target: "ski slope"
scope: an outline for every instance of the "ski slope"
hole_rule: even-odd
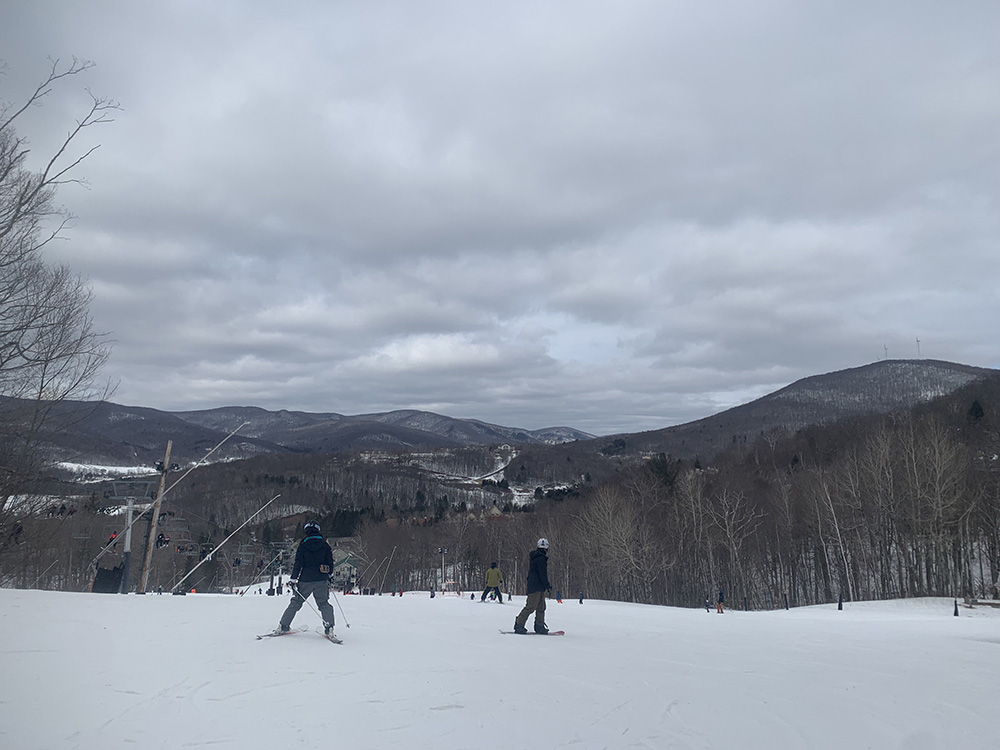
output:
[[[669,748],[712,749],[927,750],[963,747],[999,748],[1000,610],[962,608],[954,618],[952,600],[931,599],[825,606],[770,612],[711,612],[595,601],[550,603],[548,624],[568,632],[559,639],[498,634],[511,626],[524,598],[501,604],[415,593],[400,597],[338,597],[351,627],[347,628],[337,607],[339,645],[331,644],[314,631],[257,641],[253,635],[273,629],[288,598],[253,595],[129,596],[0,590],[0,747],[21,750],[84,750],[182,748],[391,750]],[[304,606],[293,625],[319,625],[317,615]]]

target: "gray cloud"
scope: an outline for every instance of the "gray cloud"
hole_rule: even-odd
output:
[[[300,3],[278,10],[265,2],[63,3],[9,3],[0,14],[0,49],[7,64],[0,99],[19,100],[45,71],[45,55],[94,59],[98,67],[53,94],[22,126],[39,154],[56,141],[86,98],[82,85],[121,101],[124,111],[95,137],[103,146],[84,164],[90,190],[67,187],[59,197],[79,218],[50,256],[86,274],[94,287],[94,322],[117,340],[107,374],[120,381],[117,401],[176,409],[238,404],[350,413],[412,407],[532,428],[564,423],[597,433],[649,429],[705,416],[812,374],[891,357],[925,356],[996,367],[1000,157],[1000,53],[993,37],[1000,14],[994,3],[873,3],[863,9],[790,3],[508,3],[494,9],[446,3]]]

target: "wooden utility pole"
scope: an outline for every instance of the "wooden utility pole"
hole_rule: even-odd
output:
[[[120,593],[125,594],[129,594],[130,579],[131,538],[133,519],[134,497],[130,496],[127,499],[127,507],[125,537],[125,544],[122,561],[122,579]]]
[[[161,502],[165,487],[167,474],[170,470],[170,458],[172,447],[172,440],[168,440],[157,494],[153,504],[151,521],[140,579],[137,590],[137,594],[145,594],[147,585],[153,550],[155,546]]]

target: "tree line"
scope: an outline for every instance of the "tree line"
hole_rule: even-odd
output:
[[[363,550],[371,559],[393,557],[397,585],[426,584],[442,576],[436,569],[435,550],[446,546],[451,554],[447,573],[468,590],[478,587],[491,560],[500,561],[515,592],[524,584],[518,577],[535,538],[546,535],[552,541],[550,578],[564,594],[678,606],[699,606],[720,587],[741,607],[772,608],[838,601],[922,596],[993,597],[1000,574],[1000,432],[979,398],[970,403],[967,390],[920,409],[807,429],[785,436],[767,435],[748,448],[734,448],[707,465],[660,456],[626,467],[615,477],[560,500],[541,500],[528,512],[482,518],[453,516],[431,526],[375,525],[362,531]]]
[[[628,463],[608,481],[582,483],[574,492],[543,494],[519,508],[497,502],[420,502],[366,504],[363,497],[316,493],[311,504],[279,507],[258,526],[248,527],[206,571],[213,586],[246,583],[255,571],[232,569],[242,547],[243,565],[268,557],[271,544],[294,539],[298,522],[307,515],[321,518],[329,535],[353,537],[348,546],[358,563],[362,588],[435,590],[450,580],[465,592],[480,590],[489,563],[498,561],[512,593],[523,592],[526,557],[540,535],[552,541],[550,578],[561,594],[656,604],[699,607],[719,587],[740,606],[771,608],[836,601],[921,596],[990,596],[1000,574],[1000,445],[994,407],[1000,399],[983,385],[972,399],[969,389],[912,411],[809,428],[792,434],[763,436],[751,447],[736,446],[711,461],[674,459],[664,454]],[[7,585],[33,585],[40,576],[46,585],[80,590],[89,584],[87,568],[108,531],[122,520],[101,514],[102,499],[77,498],[81,510],[71,517],[48,514],[27,519],[27,547],[7,538],[3,559]],[[289,475],[264,473],[239,485],[201,495],[197,479],[188,489],[190,499],[164,505],[185,518],[186,540],[209,550],[280,489],[312,482],[289,482]],[[192,566],[198,547],[179,556],[157,552],[153,579],[168,584]]]

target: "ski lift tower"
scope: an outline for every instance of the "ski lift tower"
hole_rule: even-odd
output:
[[[446,569],[445,564],[446,555],[448,554],[449,550],[444,547],[439,547],[437,551],[441,556],[441,587],[442,593],[444,593],[446,577],[445,572]]]
[[[113,500],[126,502],[126,521],[124,549],[122,559],[122,577],[120,593],[129,594],[129,581],[131,545],[134,503],[138,498],[149,500],[150,490],[154,482],[150,481],[131,481],[113,481]]]

